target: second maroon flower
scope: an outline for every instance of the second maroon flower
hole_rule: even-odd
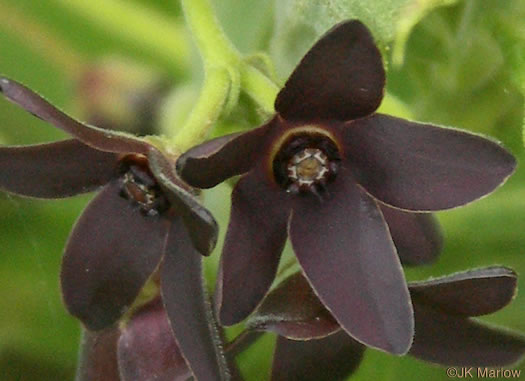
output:
[[[179,159],[177,166],[180,174],[190,185],[203,188],[212,187],[230,177],[244,173],[233,191],[231,217],[221,261],[217,295],[220,321],[225,325],[234,324],[246,318],[262,300],[275,277],[281,253],[288,235],[301,267],[316,293],[344,329],[359,342],[396,354],[406,353],[411,345],[414,328],[413,311],[406,283],[394,243],[398,244],[402,258],[406,254],[405,262],[429,262],[439,249],[440,237],[432,216],[413,212],[428,212],[452,208],[470,202],[495,190],[515,169],[515,159],[496,142],[462,131],[413,122],[374,113],[382,100],[385,78],[381,56],[368,29],[359,21],[347,21],[336,26],[321,38],[305,56],[278,95],[275,105],[277,113],[268,123],[252,131],[221,137],[193,148]],[[420,258],[409,257],[415,253],[422,254]]]

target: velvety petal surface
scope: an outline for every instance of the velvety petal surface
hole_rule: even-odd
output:
[[[360,184],[371,194],[382,202],[403,209],[418,211],[433,211],[451,208],[462,205],[486,195],[503,183],[516,167],[516,161],[512,155],[497,143],[486,138],[459,130],[414,122],[379,114],[370,117],[351,122],[342,131],[348,166],[354,169]]]
[[[68,197],[78,194],[92,191],[102,186],[111,180],[116,174],[118,158],[115,154],[96,150],[74,139],[54,143],[24,146],[0,147],[0,188],[9,192],[25,196],[44,198],[57,198]]]
[[[339,330],[340,326],[326,309],[315,294],[310,285],[300,272],[289,277],[267,295],[261,304],[247,322],[248,328],[256,330],[270,331],[291,339],[302,340],[325,337]]]
[[[82,123],[70,117],[52,105],[40,96],[25,86],[13,80],[4,77],[0,77],[0,91],[7,99],[16,104],[35,116],[70,134],[79,140],[88,145],[101,150],[111,152],[120,152],[125,153],[129,152],[146,154],[150,145],[142,140],[126,133],[109,130],[99,128]]]
[[[388,226],[402,264],[405,265],[420,265],[429,264],[435,261],[442,250],[443,244],[443,235],[439,223],[434,215],[429,213],[412,213],[388,207],[384,205],[380,205],[384,217]]]
[[[218,233],[218,226],[212,214],[197,201],[196,196],[187,185],[183,184],[177,176],[172,162],[157,149],[151,148],[148,153],[150,167],[155,177],[164,190],[171,204],[174,208],[183,218],[195,248],[203,255],[209,255],[216,245]]]
[[[165,310],[159,298],[137,311],[125,327],[118,342],[118,351],[119,367],[122,381],[183,381],[191,377],[191,373],[185,361],[180,352],[176,342]]]
[[[205,286],[202,271],[202,258],[194,248],[184,225],[179,221],[175,221],[171,227],[166,245],[166,249],[161,272],[161,288],[162,298],[168,315],[175,338],[184,357],[196,380],[222,381],[229,380],[230,376],[222,349],[222,345],[218,329],[215,323]]]
[[[240,179],[232,193],[232,204],[230,218],[220,263],[220,269],[217,281],[216,296],[219,320],[224,325],[233,325],[244,319],[255,309],[269,289],[275,277],[281,253],[284,247],[287,234],[286,230],[290,209],[286,193],[275,185],[270,183],[263,172],[257,168]]]
[[[94,332],[83,329],[77,371],[75,381],[125,381],[120,378],[117,357],[117,343],[121,333],[119,327],[111,327],[102,331]]]
[[[414,308],[416,321],[414,341],[409,353],[416,358],[444,365],[465,366],[502,366],[516,363],[525,353],[525,337],[512,332],[506,329],[501,329],[487,325],[465,317],[450,315],[428,306],[421,305],[414,299]]]
[[[177,171],[182,178],[190,185],[200,188],[210,188],[233,176],[242,174],[248,171],[253,166],[254,160],[261,146],[264,144],[265,138],[274,125],[273,119],[267,124],[255,129],[245,132],[232,134],[213,139],[190,149],[179,158],[177,162]]]
[[[305,197],[294,205],[289,231],[293,248],[306,276],[319,298],[345,330],[355,339],[367,345],[395,354],[407,353],[411,343],[413,334],[413,314],[409,294],[399,259],[382,215],[376,202],[354,183],[350,174],[342,170],[334,183],[329,186],[331,198],[320,201],[313,197]]]
[[[119,181],[113,181],[107,185],[90,203],[74,227],[66,247],[62,265],[61,281],[64,301],[70,313],[78,318],[91,330],[99,330],[116,322],[133,302],[144,284],[157,266],[161,258],[169,221],[157,216],[145,216],[127,200],[119,196],[120,186]]]
[[[342,22],[335,26],[323,36],[317,42],[308,52],[296,68],[277,97],[275,104],[275,109],[284,119],[305,121],[314,120],[349,120],[368,115],[377,109],[383,96],[383,90],[385,83],[385,74],[380,53],[375,44],[369,30],[360,22],[356,20]]]
[[[278,336],[274,356],[271,379],[273,381],[335,381],[344,380],[357,369],[362,359],[366,347],[352,339],[346,332],[342,331],[321,339],[302,341],[296,341]]]
[[[476,316],[488,314],[500,310],[512,301],[517,287],[517,275],[513,270],[503,267],[495,266],[457,273],[452,275],[426,281],[409,283],[409,289],[413,300],[419,304],[432,306],[450,314],[469,316]]]

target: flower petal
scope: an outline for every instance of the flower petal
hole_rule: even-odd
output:
[[[358,181],[371,194],[382,202],[403,209],[418,211],[433,211],[451,208],[465,204],[488,194],[505,181],[516,167],[516,161],[512,155],[497,143],[486,138],[459,130],[412,122],[384,115],[377,114],[370,117],[353,122],[342,129],[348,164],[356,169]]]
[[[438,364],[460,366],[501,366],[516,363],[525,353],[525,337],[521,336],[506,329],[501,329],[459,316],[449,315],[431,307],[422,305],[414,301],[415,318],[416,324],[414,342],[410,350],[409,354],[420,359]]]
[[[442,250],[443,244],[443,235],[439,223],[434,215],[429,213],[411,213],[389,207],[385,205],[380,205],[381,210],[389,228],[392,237],[402,264],[405,265],[418,265],[429,264],[435,261]]]
[[[216,293],[219,319],[222,325],[230,325],[235,324],[246,318],[256,307],[264,297],[275,277],[279,261],[286,239],[286,226],[290,211],[289,203],[284,191],[269,183],[262,172],[261,168],[256,168],[239,180],[232,193],[232,203],[230,220],[221,258]]]
[[[53,143],[25,146],[0,147],[0,188],[12,193],[30,197],[49,198],[57,198],[68,197],[95,190],[111,180],[116,174],[118,159],[115,154],[99,151],[91,148],[75,139]]]
[[[233,176],[242,174],[250,170],[254,162],[254,157],[263,143],[265,137],[274,124],[273,120],[268,123],[258,128],[242,133],[236,133],[224,136],[214,139],[192,148],[181,156],[177,161],[176,167],[179,174],[188,184],[200,188],[210,188]]]
[[[385,81],[385,75],[381,55],[374,42],[370,31],[360,22],[356,20],[342,22],[335,26],[317,41],[298,65],[278,95],[275,104],[275,109],[284,119],[305,121],[312,120],[340,120],[345,121],[365,116],[376,110],[382,100]]]
[[[117,344],[120,334],[120,329],[117,327],[111,327],[102,331],[95,332],[83,330],[80,350],[79,363],[75,380],[78,381],[120,381],[117,357]]]
[[[274,356],[271,381],[340,381],[344,380],[357,369],[362,359],[365,347],[350,337],[345,331],[342,330],[325,338],[305,341],[296,341],[278,336]]]
[[[144,284],[159,263],[167,231],[168,221],[158,216],[145,216],[127,200],[119,196],[120,186],[119,181],[113,181],[107,185],[90,203],[75,225],[66,247],[62,265],[61,281],[64,300],[69,312],[78,318],[91,330],[99,330],[116,322],[133,302]]]
[[[165,310],[159,297],[158,299],[150,303],[134,314],[129,322],[125,327],[118,342],[118,355],[119,367],[122,381],[147,381],[154,380],[163,381],[186,380],[191,377],[191,373],[177,345]]]
[[[508,268],[495,266],[457,273],[452,275],[427,281],[410,283],[409,288],[412,298],[420,304],[431,305],[447,313],[466,316],[476,316],[489,314],[501,309],[511,302],[515,294],[517,286],[517,277],[515,272]]]
[[[190,193],[191,189],[186,185],[182,183],[175,173],[172,163],[157,149],[151,148],[148,154],[149,164],[153,174],[166,193],[172,207],[182,216],[187,228],[194,246],[200,253],[207,256],[212,252],[216,245],[218,233],[218,226],[212,214],[198,202],[194,194]]]
[[[369,346],[395,354],[405,354],[410,347],[413,334],[413,316],[409,294],[401,266],[385,222],[375,201],[355,184],[349,173],[341,171],[334,183],[330,184],[331,199],[321,201],[312,197],[305,198],[294,206],[289,231],[293,248],[306,276],[319,298],[345,330],[355,339]]]
[[[202,258],[195,250],[184,225],[179,221],[175,221],[172,225],[168,237],[164,259],[161,272],[161,287],[162,297],[171,325],[175,338],[184,357],[195,378],[199,380],[229,380],[229,372],[223,352],[221,341],[210,306],[203,279],[201,265]]]
[[[144,141],[132,135],[120,132],[103,129],[88,125],[75,120],[67,115],[45,100],[40,96],[25,86],[17,82],[0,76],[0,91],[9,100],[18,105],[35,116],[70,134],[86,144],[102,151],[126,153],[129,152],[146,154],[150,145]]]
[[[339,330],[339,325],[316,296],[308,282],[301,273],[296,273],[285,280],[274,289],[266,296],[261,304],[247,322],[247,328],[258,330],[271,331],[288,338],[298,340],[306,340],[325,337]]]

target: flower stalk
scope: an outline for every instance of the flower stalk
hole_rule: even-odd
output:
[[[225,34],[216,17],[209,0],[182,0],[182,5],[187,24],[194,38],[202,58],[205,75],[205,78],[198,101],[188,117],[184,125],[175,136],[173,140],[177,150],[184,151],[201,142],[207,137],[208,133],[222,115],[228,113],[237,103],[239,94],[241,90],[245,91],[261,108],[264,112],[269,114],[273,112],[273,103],[278,91],[276,84],[246,60],[234,46]]]
[[[207,71],[204,83],[198,100],[195,106],[185,122],[184,126],[176,135],[174,139],[174,143],[176,151],[183,152],[200,142],[204,141],[208,132],[213,126],[221,114],[223,108],[227,100],[227,96],[231,87],[231,83],[229,73],[225,68],[219,67],[213,67]]]

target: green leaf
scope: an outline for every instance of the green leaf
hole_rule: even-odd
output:
[[[518,84],[519,72],[524,63],[519,63],[520,52],[524,49],[525,27],[516,19],[523,20],[525,13],[521,0],[506,1],[488,0],[482,4],[476,1],[466,0],[449,7],[442,7],[434,10],[417,25],[408,42],[403,67],[393,67],[388,76],[388,90],[407,103],[416,118],[446,125],[456,126],[491,135],[503,141],[505,145],[515,150],[520,150],[523,115],[523,94]]]

